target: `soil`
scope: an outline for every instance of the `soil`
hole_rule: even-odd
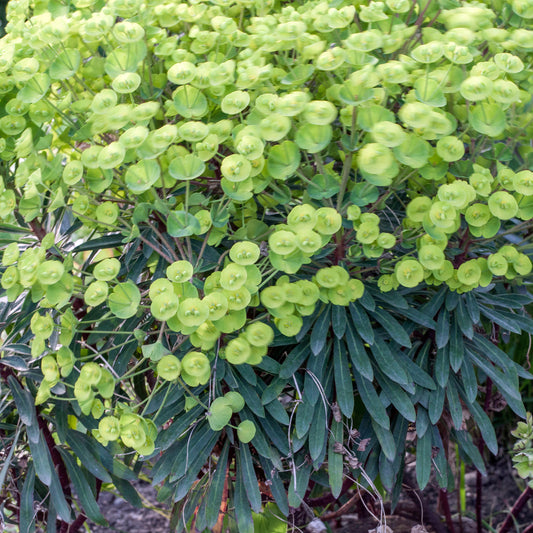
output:
[[[414,495],[406,488],[393,514],[386,515],[386,526],[376,530],[380,524],[363,509],[354,511],[328,523],[330,527],[336,533],[367,533],[373,529],[377,533],[438,533],[431,525],[431,519],[428,515],[434,513],[434,519],[443,518],[438,502],[438,489],[435,483],[431,483],[419,496]],[[103,493],[99,500],[103,514],[109,522],[109,526],[105,527],[90,524],[90,533],[106,533],[110,532],[129,533],[169,533],[168,510],[156,501],[156,490],[147,483],[139,482],[136,487],[142,497],[152,508],[137,509],[118,496],[110,493]],[[500,457],[497,461],[487,466],[488,475],[482,479],[482,515],[485,522],[484,531],[488,533],[502,523],[513,504],[521,493],[509,457]],[[457,494],[453,492],[448,494],[449,505],[454,524],[455,533],[476,533],[475,513],[476,487],[476,471],[467,471],[465,476],[466,494],[466,512],[461,518],[461,525],[457,511]],[[533,499],[522,510],[515,525],[511,529],[511,533],[519,533],[533,523]],[[421,516],[422,501],[425,509],[425,516]],[[443,531],[450,533],[449,529],[444,525]],[[390,506],[384,509],[390,513]]]

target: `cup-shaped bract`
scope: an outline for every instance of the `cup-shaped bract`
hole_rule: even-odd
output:
[[[513,195],[505,191],[498,191],[491,194],[488,200],[488,206],[490,211],[493,215],[501,220],[509,220],[518,214],[518,204]]]
[[[260,249],[258,245],[252,242],[239,242],[234,244],[230,250],[229,255],[231,260],[235,263],[239,265],[251,265],[257,262],[259,258],[260,254]]]
[[[411,288],[415,287],[424,280],[424,268],[418,261],[411,259],[407,259],[397,263],[395,267],[395,275],[400,285]]]
[[[163,379],[167,381],[174,381],[180,376],[181,370],[182,365],[179,359],[175,356],[171,354],[167,354],[160,359],[157,364],[156,370],[158,375]]]

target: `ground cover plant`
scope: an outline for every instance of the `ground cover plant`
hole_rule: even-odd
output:
[[[483,452],[499,450],[489,412],[502,399],[518,417],[526,417],[518,382],[532,375],[507,354],[508,334],[533,333],[533,322],[527,314],[533,203],[531,77],[533,3],[526,0],[483,2],[389,0],[385,2],[217,0],[186,3],[130,0],[56,2],[13,0],[7,5],[6,35],[0,41],[0,324],[1,422],[3,520],[20,524],[20,530],[77,531],[87,519],[105,524],[97,503],[99,493],[113,486],[126,500],[142,504],[130,482],[144,471],[173,509],[171,526],[177,531],[233,528],[243,533],[311,519],[313,506],[342,506],[354,485],[399,497],[408,429],[415,430],[416,476],[419,487],[427,485],[432,469],[443,489],[455,486],[447,452],[455,445],[461,458],[484,471]],[[264,525],[265,510],[280,518]]]

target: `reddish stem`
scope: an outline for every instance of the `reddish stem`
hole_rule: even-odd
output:
[[[448,499],[448,494],[446,489],[440,489],[439,496],[441,507],[444,513],[447,527],[450,533],[455,533],[455,529],[453,523],[449,504]]]
[[[514,522],[517,516],[520,512],[524,506],[533,494],[533,489],[528,486],[522,493],[515,502],[509,513],[502,524],[499,530],[499,533],[506,533],[510,529]],[[531,526],[522,532],[525,533],[528,531],[533,532],[533,526]]]

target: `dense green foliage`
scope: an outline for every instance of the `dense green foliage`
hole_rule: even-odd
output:
[[[174,528],[214,528],[222,507],[241,532],[254,531],[253,516],[267,505],[282,516],[328,492],[339,502],[355,481],[399,496],[409,424],[416,431],[417,481],[424,488],[433,466],[441,487],[454,486],[447,458],[448,443],[457,443],[461,456],[483,471],[480,441],[494,454],[499,448],[487,409],[496,389],[516,415],[525,416],[518,380],[532,376],[505,353],[506,333],[533,332],[533,323],[523,308],[533,300],[528,290],[533,193],[532,100],[533,4],[529,0],[483,3],[445,0],[350,3],[211,0],[185,3],[129,0],[59,2],[12,0],[7,7],[7,34],[0,41],[0,246],[2,253],[0,305],[1,442],[7,462],[0,475],[4,494],[20,494],[3,512],[27,531],[44,522],[51,532],[88,518],[104,524],[96,502],[99,491],[113,485],[128,501],[141,502],[129,483],[146,467],[163,501],[172,502]]]

